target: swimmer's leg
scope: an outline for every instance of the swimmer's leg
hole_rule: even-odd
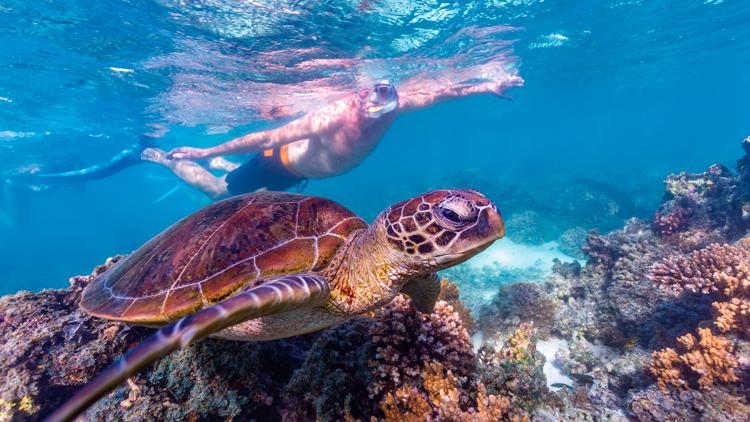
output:
[[[225,198],[230,196],[224,176],[218,177],[213,175],[209,171],[193,161],[187,160],[171,160],[166,158],[166,152],[157,148],[146,148],[141,155],[141,159],[163,165],[171,170],[178,177],[191,186],[201,191],[214,200]]]

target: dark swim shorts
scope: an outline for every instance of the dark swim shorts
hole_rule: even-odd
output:
[[[302,191],[307,183],[307,179],[292,173],[285,164],[286,151],[282,151],[284,147],[266,151],[256,156],[233,171],[228,173],[226,177],[227,189],[231,195],[239,195],[254,192],[260,189],[264,189],[272,191],[284,191],[296,187],[298,192]]]

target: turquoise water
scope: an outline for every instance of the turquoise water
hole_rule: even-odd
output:
[[[581,178],[630,204],[614,217],[647,216],[661,196],[663,176],[674,171],[698,171],[715,162],[729,163],[739,155],[737,144],[750,133],[747,99],[750,95],[750,3],[741,1],[477,1],[461,3],[381,1],[99,1],[37,2],[5,0],[0,5],[0,167],[3,173],[34,166],[50,171],[66,171],[106,160],[157,126],[164,134],[157,142],[166,149],[183,145],[210,146],[254,130],[272,127],[376,79],[389,78],[398,83],[412,76],[486,63],[513,67],[527,84],[510,92],[511,101],[486,95],[452,101],[398,118],[374,153],[357,169],[334,179],[310,182],[306,193],[333,198],[370,220],[389,204],[430,188],[461,184],[487,191],[507,218],[529,211],[546,216],[563,206],[549,195],[580,183]],[[180,184],[168,171],[153,165],[140,165],[106,179],[34,195],[21,224],[0,226],[0,293],[66,286],[68,276],[87,272],[110,255],[129,252],[177,220],[209,202],[185,186],[157,203],[160,197]],[[613,229],[612,219],[577,220],[570,215],[541,240],[553,240],[564,227]]]

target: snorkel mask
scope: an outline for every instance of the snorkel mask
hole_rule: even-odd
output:
[[[365,113],[368,118],[375,119],[380,117],[396,109],[398,105],[398,96],[394,87],[388,80],[377,82],[371,91],[365,91],[360,95],[364,97],[364,102],[363,104]]]

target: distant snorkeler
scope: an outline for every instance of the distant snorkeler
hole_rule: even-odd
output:
[[[364,89],[322,107],[278,128],[249,134],[211,148],[180,147],[169,152],[153,147],[155,136],[142,136],[140,142],[130,146],[106,162],[80,169],[62,172],[44,172],[34,168],[6,175],[0,195],[0,222],[10,226],[22,225],[28,214],[29,198],[30,193],[48,192],[60,186],[77,186],[84,182],[108,177],[130,166],[147,161],[164,165],[185,182],[215,200],[260,190],[282,191],[296,188],[301,191],[309,179],[320,179],[340,175],[359,165],[374,149],[399,113],[424,108],[449,99],[484,93],[502,95],[507,89],[523,85],[521,77],[504,73],[503,79],[471,83],[441,84],[431,79],[413,79],[408,81],[410,89],[401,96],[389,81],[380,81],[370,89]],[[226,160],[222,156],[256,154],[254,158],[241,165]],[[206,160],[206,168],[199,164],[197,160]],[[217,177],[209,170],[221,172]]]
[[[395,87],[388,81],[380,81],[370,89],[363,89],[311,112],[279,128],[249,134],[211,148],[180,147],[167,152],[157,148],[146,148],[142,155],[142,159],[164,165],[185,182],[216,200],[236,195],[262,190],[281,191],[296,188],[302,190],[309,179],[329,178],[347,172],[361,163],[374,149],[399,113],[424,108],[448,99],[483,93],[502,95],[507,89],[524,84],[519,76],[506,74],[502,80],[441,86],[433,80],[411,80],[409,92],[399,95]],[[241,165],[225,160],[224,155],[256,154],[254,158]],[[224,175],[216,176],[207,169],[223,171]],[[195,160],[208,160],[206,169]]]
[[[106,178],[126,168],[143,162],[140,157],[144,149],[153,145],[153,137],[143,135],[139,142],[128,147],[107,161],[88,167],[70,171],[58,172],[45,172],[37,165],[29,166],[4,175],[0,192],[0,224],[12,227],[21,226],[26,224],[32,194],[37,195],[50,192],[62,186],[70,186],[74,188],[81,186],[84,182]]]

